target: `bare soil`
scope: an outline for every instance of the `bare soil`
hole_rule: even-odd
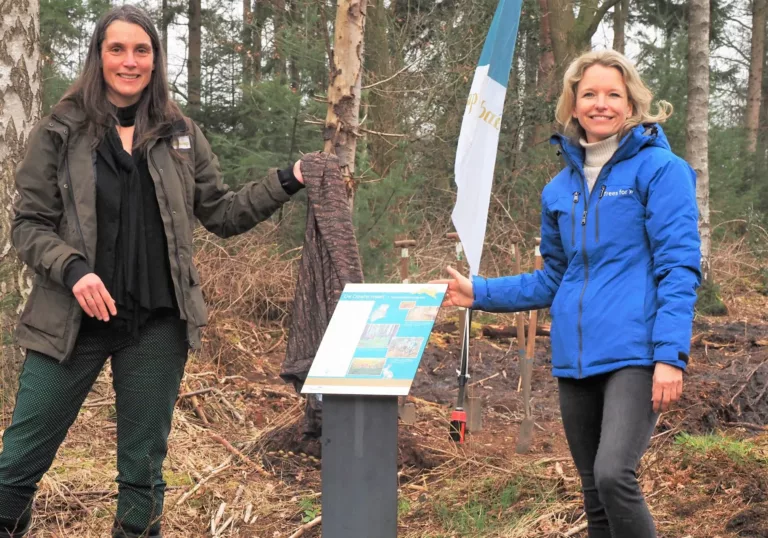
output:
[[[469,395],[483,402],[483,430],[471,433],[466,444],[459,447],[448,439],[448,418],[456,397],[456,371],[460,349],[455,323],[445,319],[436,325],[409,396],[418,411],[415,424],[401,424],[399,437],[400,537],[514,536],[551,538],[567,536],[587,537],[583,523],[577,474],[570,459],[559,416],[557,386],[550,373],[548,337],[538,337],[532,387],[535,434],[531,452],[523,456],[513,453],[522,416],[516,341],[514,337],[488,338],[479,333],[473,338]],[[165,537],[231,536],[267,538],[289,538],[320,513],[320,442],[302,435],[303,402],[276,376],[284,348],[271,346],[269,354],[252,353],[238,361],[223,362],[214,373],[209,365],[190,363],[184,390],[213,389],[196,397],[207,425],[189,396],[179,401],[166,469]],[[768,321],[753,317],[749,323],[737,320],[696,320],[691,360],[681,402],[661,418],[651,446],[639,469],[639,478],[662,538],[768,538]],[[112,395],[107,371],[97,384],[80,419],[73,428],[36,498],[33,537],[107,536],[114,508],[114,419],[109,406],[98,404]],[[750,447],[746,457],[717,448],[710,451],[687,450],[677,439],[684,432],[695,435],[715,433]],[[321,537],[320,524],[300,534],[304,537]],[[492,319],[496,325],[512,325],[511,315]]]

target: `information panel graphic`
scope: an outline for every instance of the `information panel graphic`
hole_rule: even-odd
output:
[[[448,286],[444,284],[347,284],[344,289],[303,386],[302,393],[378,395],[407,395],[416,372],[444,295]]]

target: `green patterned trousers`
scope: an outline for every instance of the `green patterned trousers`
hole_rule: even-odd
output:
[[[140,330],[138,340],[108,331],[81,332],[71,359],[63,363],[33,351],[28,351],[19,380],[19,388],[11,424],[4,432],[0,466],[0,538],[24,536],[30,519],[34,495],[39,481],[51,465],[58,449],[107,359],[111,357],[117,416],[117,465],[118,501],[113,537],[159,536],[165,486],[162,474],[162,465],[167,452],[167,441],[171,427],[172,415],[187,357],[186,324],[176,317],[162,317],[149,320]]]

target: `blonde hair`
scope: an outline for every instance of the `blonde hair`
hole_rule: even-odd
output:
[[[622,74],[627,91],[629,103],[632,109],[632,114],[625,122],[619,131],[620,138],[634,127],[644,123],[662,123],[673,113],[673,107],[669,102],[661,100],[657,102],[657,111],[654,115],[650,110],[653,98],[653,94],[644,83],[634,65],[621,53],[611,50],[600,50],[584,53],[571,63],[565,73],[563,81],[563,89],[558,101],[555,114],[557,123],[561,126],[565,134],[573,138],[583,137],[586,133],[573,115],[576,99],[576,91],[585,71],[590,67],[596,64],[617,69]]]

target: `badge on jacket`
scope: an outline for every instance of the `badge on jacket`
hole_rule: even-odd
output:
[[[190,139],[188,135],[180,136],[173,139],[173,148],[177,150],[187,150],[191,149]]]

